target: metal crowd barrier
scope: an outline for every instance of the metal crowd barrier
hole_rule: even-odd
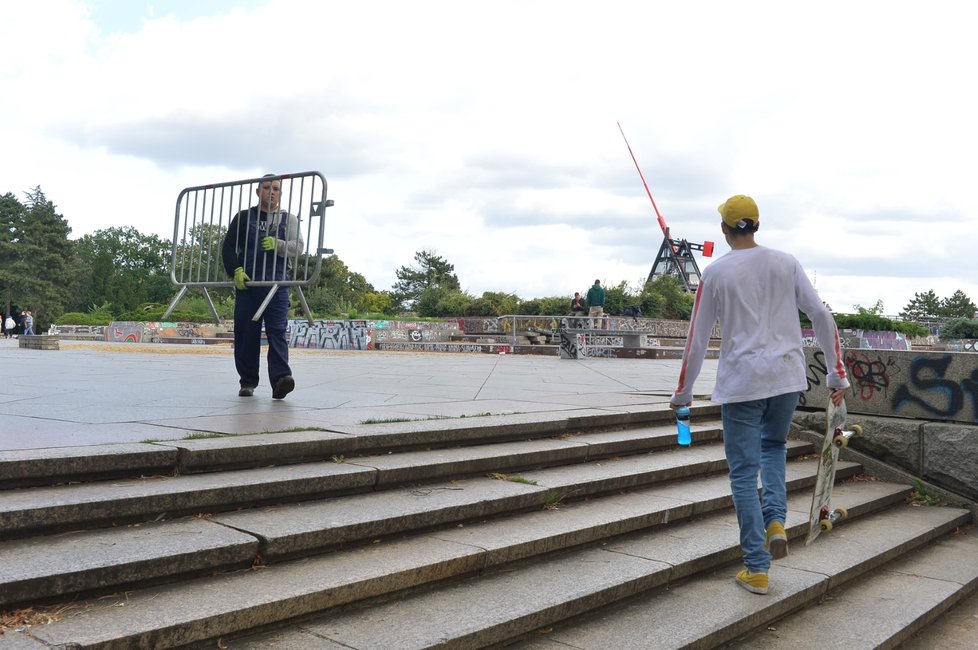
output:
[[[325,230],[324,223],[325,208],[332,206],[334,201],[326,199],[327,185],[325,178],[318,172],[301,172],[186,188],[179,194],[176,204],[171,261],[171,281],[180,289],[162,316],[165,320],[190,288],[201,290],[215,319],[221,321],[208,290],[212,288],[234,288],[234,281],[227,274],[222,263],[222,247],[225,236],[234,216],[260,204],[258,192],[264,182],[280,181],[281,191],[278,211],[297,217],[299,226],[288,242],[289,255],[282,261],[290,267],[286,280],[255,280],[248,283],[249,288],[268,287],[268,294],[254,318],[258,320],[275,292],[284,285],[295,289],[310,325],[313,320],[302,288],[316,281],[321,271],[323,256],[334,251],[323,247]],[[257,261],[258,251],[248,251]],[[245,226],[243,218],[238,225]]]

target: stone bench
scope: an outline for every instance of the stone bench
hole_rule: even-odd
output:
[[[60,349],[59,341],[59,337],[55,335],[20,335],[18,338],[20,348],[39,350],[56,350]]]
[[[561,358],[576,359],[585,358],[588,341],[598,337],[605,338],[622,338],[622,348],[644,348],[648,346],[648,332],[631,330],[581,329],[568,328],[560,330],[560,337],[559,352]]]

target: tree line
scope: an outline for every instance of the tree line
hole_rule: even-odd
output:
[[[172,242],[129,226],[104,229],[70,240],[71,227],[38,186],[19,200],[10,192],[0,197],[0,287],[4,314],[18,314],[27,308],[33,312],[37,332],[53,323],[102,324],[115,320],[158,320],[177,291],[170,279],[171,260],[179,268],[182,260],[206,253],[219,265],[223,227],[207,225],[208,232],[191,232],[174,247]],[[350,270],[337,255],[325,256],[317,282],[303,289],[310,309],[317,318],[384,318],[406,313],[420,317],[492,317],[506,315],[564,315],[569,313],[570,295],[525,299],[511,293],[487,291],[476,297],[463,289],[453,264],[433,250],[416,251],[412,263],[395,270],[396,283],[388,290],[378,290],[361,274]],[[857,306],[857,314],[836,317],[841,327],[859,327],[863,329],[906,329],[911,323],[955,325],[955,332],[969,332],[973,322],[975,335],[960,338],[978,338],[975,304],[960,290],[943,300],[930,291],[916,294],[895,323],[882,317],[882,303],[868,309]],[[606,287],[605,313],[615,315],[637,306],[643,317],[688,320],[694,300],[674,277],[663,276],[634,290],[625,282]],[[211,320],[210,311],[203,297],[187,294],[169,319],[196,322]],[[208,290],[221,318],[230,318],[233,312],[233,289]],[[206,251],[200,251],[200,242],[208,242]]]

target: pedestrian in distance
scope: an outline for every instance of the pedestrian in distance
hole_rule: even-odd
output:
[[[786,515],[786,437],[801,393],[807,389],[806,373],[799,310],[808,315],[825,358],[831,401],[841,405],[849,385],[842,358],[837,328],[830,310],[823,304],[797,259],[787,253],[761,246],[754,241],[759,225],[759,211],[753,198],[736,194],[719,206],[721,230],[731,250],[706,268],[697,289],[678,384],[669,404],[673,409],[691,404],[693,385],[701,369],[713,327],[719,323],[722,336],[719,361],[712,401],[721,404],[724,444],[745,567],[736,576],[737,584],[753,593],[767,594],[771,560],[787,556]],[[763,486],[759,497],[757,486],[758,474]]]
[[[12,338],[16,324],[12,316],[13,315],[8,314],[4,322],[5,330],[4,332],[5,338]]]
[[[601,287],[599,279],[595,279],[593,284],[588,291],[586,299],[589,307],[588,315],[592,320],[591,328],[595,328],[593,321],[597,317],[597,329],[606,329],[603,314],[604,314],[603,307],[605,303],[605,290]]]
[[[584,299],[579,292],[575,292],[570,305],[571,316],[583,316],[587,311],[587,305]]]
[[[288,286],[278,286],[258,320],[254,317],[267,297],[270,287],[253,287],[248,284],[254,281],[284,281],[290,278],[289,260],[295,260],[304,247],[297,217],[280,209],[281,181],[276,175],[268,174],[263,177],[256,191],[259,201],[257,205],[236,214],[231,220],[222,246],[222,261],[227,274],[234,279],[235,293],[234,318],[234,360],[239,379],[239,396],[251,397],[259,383],[262,325],[268,342],[267,369],[274,399],[282,399],[295,388],[295,383],[289,363],[287,332],[290,292]]]
[[[23,334],[29,336],[34,335],[34,321],[31,310],[25,310],[23,315],[22,322]]]

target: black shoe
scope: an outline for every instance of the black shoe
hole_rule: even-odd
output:
[[[272,395],[273,399],[283,399],[286,395],[294,390],[295,382],[292,376],[287,375],[278,379],[274,387]]]
[[[249,397],[253,396],[254,391],[254,387],[248,387],[242,386],[239,391],[238,396],[243,397]]]

